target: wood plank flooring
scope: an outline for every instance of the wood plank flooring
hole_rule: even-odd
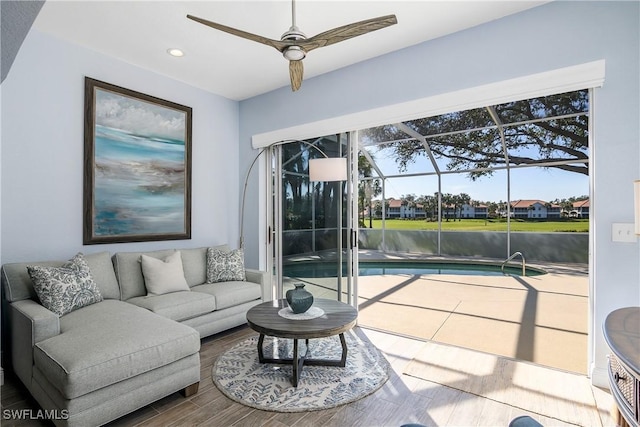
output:
[[[263,426],[275,427],[294,426],[385,426],[399,426],[409,423],[418,423],[428,426],[507,426],[512,419],[521,415],[529,415],[545,426],[615,426],[610,414],[613,402],[608,392],[590,386],[585,380],[581,390],[574,390],[577,396],[593,396],[596,406],[588,408],[587,415],[577,418],[572,414],[570,423],[545,416],[545,408],[563,404],[566,411],[572,407],[556,400],[553,395],[540,395],[538,404],[526,406],[517,399],[531,400],[531,396],[522,394],[517,388],[492,389],[496,393],[511,393],[510,404],[501,403],[494,393],[488,398],[404,373],[415,358],[424,360],[426,342],[364,328],[360,329],[386,356],[393,369],[389,381],[375,393],[357,402],[328,410],[303,413],[277,413],[253,409],[231,401],[216,388],[211,379],[212,365],[219,355],[240,341],[257,334],[244,326],[202,340],[201,357],[201,381],[198,393],[187,399],[176,393],[111,423],[108,427],[125,426],[151,427],[162,426]],[[4,418],[6,409],[38,409],[37,405],[15,377],[5,369],[5,385],[1,387],[2,426],[32,426],[49,425],[42,421],[17,421]],[[458,352],[454,346],[447,355],[453,364],[469,367],[468,352]],[[501,383],[501,373],[499,369],[481,378],[484,383]],[[482,385],[470,384],[467,388],[481,394]],[[563,377],[555,371],[550,381],[563,381]],[[536,384],[545,384],[545,378],[536,378]],[[535,408],[535,412],[524,411],[522,407]]]

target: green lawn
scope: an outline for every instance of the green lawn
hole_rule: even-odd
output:
[[[556,221],[511,219],[511,231],[538,232],[589,232],[589,221],[586,219],[573,219],[557,220]],[[507,231],[507,223],[505,219],[468,219],[454,220],[450,219],[449,221],[442,220],[442,230],[467,231]],[[438,223],[427,221],[420,219],[413,220],[409,219],[388,219],[386,222],[386,229],[405,230],[438,230]],[[382,229],[382,220],[373,219],[372,223],[374,229]],[[364,221],[366,228],[369,228],[369,218]]]

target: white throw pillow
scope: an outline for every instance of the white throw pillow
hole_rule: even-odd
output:
[[[160,295],[173,292],[182,291],[189,291],[190,289],[185,278],[180,251],[176,251],[175,253],[167,257],[163,260],[145,255],[141,255],[142,270],[148,295]]]

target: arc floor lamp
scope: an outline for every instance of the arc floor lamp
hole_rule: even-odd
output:
[[[635,234],[640,236],[640,180],[636,180],[634,183],[634,202],[635,222]]]
[[[309,180],[313,182],[324,182],[347,181],[347,159],[343,157],[330,157],[323,151],[315,145],[303,140],[282,140],[261,149],[252,162],[245,177],[241,201],[240,216],[240,231],[239,248],[244,250],[244,213],[246,201],[246,194],[250,175],[253,168],[257,161],[264,152],[273,147],[290,143],[301,143],[312,149],[318,151],[323,157],[309,160]]]

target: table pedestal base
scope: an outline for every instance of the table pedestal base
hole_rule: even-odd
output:
[[[268,358],[264,357],[263,344],[265,335],[261,333],[257,344],[259,360],[260,363],[289,364],[293,366],[292,385],[296,388],[298,385],[300,375],[304,365],[313,366],[330,366],[345,367],[347,356],[347,347],[343,332],[339,334],[342,350],[342,354],[340,359],[318,359],[308,358],[309,348],[308,349],[309,339],[305,339],[306,350],[304,355],[299,355],[299,339],[294,339],[293,358]]]

